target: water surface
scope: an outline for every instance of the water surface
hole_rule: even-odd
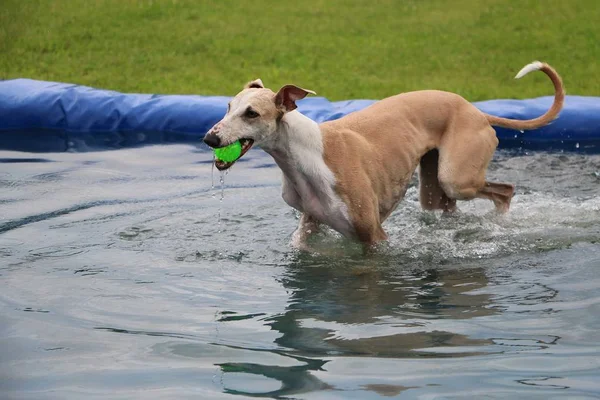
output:
[[[294,252],[288,244],[298,217],[280,198],[280,172],[265,154],[254,149],[226,175],[223,201],[216,172],[215,189],[211,189],[211,155],[189,146],[176,145],[83,154],[33,154],[0,152],[0,396],[11,399],[216,399],[253,397],[310,399],[447,398],[600,398],[600,157],[562,154],[498,155],[491,167],[489,179],[517,183],[517,193],[508,216],[496,216],[489,201],[459,202],[460,213],[450,217],[420,211],[416,188],[410,187],[406,199],[385,225],[391,241],[367,259],[358,247],[329,232],[314,239],[321,255]]]

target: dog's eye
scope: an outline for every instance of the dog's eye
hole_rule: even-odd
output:
[[[259,117],[259,114],[255,111],[250,108],[248,108],[245,113],[245,116],[248,118],[255,118]]]

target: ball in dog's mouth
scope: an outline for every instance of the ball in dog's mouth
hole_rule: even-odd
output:
[[[228,169],[252,147],[254,141],[251,139],[246,139],[244,138],[239,140],[242,147],[241,153],[239,157],[235,160],[230,162],[226,162],[221,160],[215,159],[215,166],[218,170],[223,171]]]

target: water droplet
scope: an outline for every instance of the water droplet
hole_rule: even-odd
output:
[[[520,130],[520,134],[521,132],[523,135],[524,131],[525,130]]]
[[[575,148],[578,149],[580,146],[578,142],[575,144]]]

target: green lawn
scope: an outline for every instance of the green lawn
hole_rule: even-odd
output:
[[[549,62],[562,74],[569,94],[600,95],[600,0],[429,0],[379,1],[305,0],[297,2],[256,0],[0,0],[0,79],[21,77],[69,82],[128,92],[234,95],[246,81],[260,76],[268,87],[276,88],[285,83],[296,83],[333,100],[356,98],[380,98],[404,91],[433,88],[457,92],[473,101],[494,98],[524,98],[552,94],[551,84],[540,73],[515,82],[512,77],[525,64],[537,59]]]

